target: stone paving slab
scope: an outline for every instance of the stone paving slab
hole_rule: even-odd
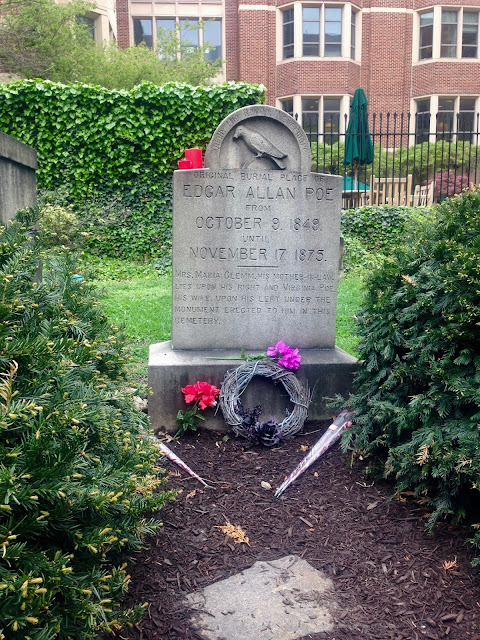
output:
[[[215,583],[198,592],[188,595],[188,603],[197,611],[192,618],[192,625],[200,635],[208,640],[295,640],[309,634],[333,630],[333,620],[330,612],[336,608],[332,581],[298,556],[290,555],[274,561],[259,561],[250,568],[229,578]]]

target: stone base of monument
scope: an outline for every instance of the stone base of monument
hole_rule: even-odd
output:
[[[226,372],[243,364],[238,350],[173,350],[170,341],[156,344],[150,346],[148,373],[148,383],[153,393],[148,402],[148,411],[153,431],[175,432],[178,428],[174,420],[179,410],[188,408],[181,390],[184,386],[200,381],[205,381],[220,388]],[[297,374],[299,380],[308,385],[312,395],[308,413],[308,421],[322,420],[331,418],[335,412],[327,409],[324,398],[339,394],[347,396],[351,388],[353,376],[358,367],[358,360],[336,346],[334,349],[301,349],[302,362]],[[279,421],[284,420],[287,410],[291,411],[293,406],[283,386],[270,380],[255,376],[246,389],[242,397],[242,406],[252,408],[257,405],[262,405],[262,420],[268,420],[272,415]],[[205,421],[201,426],[214,431],[227,431],[231,428],[225,423],[220,409],[208,408],[205,412]],[[259,352],[247,351],[247,355]]]

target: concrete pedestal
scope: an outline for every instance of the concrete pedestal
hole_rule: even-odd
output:
[[[181,389],[188,384],[193,384],[199,380],[208,382],[220,388],[226,372],[241,365],[243,360],[227,360],[226,358],[239,358],[239,350],[173,350],[170,341],[156,344],[150,346],[148,371],[148,382],[153,392],[148,404],[148,413],[154,431],[174,432],[179,428],[174,424],[177,412],[190,406],[185,404]],[[358,360],[338,347],[332,349],[301,349],[302,363],[296,374],[303,383],[307,383],[312,393],[308,416],[309,421],[326,419],[332,417],[332,412],[327,410],[323,399],[338,394],[347,396],[351,388],[353,376],[358,367]],[[285,416],[285,411],[293,408],[288,395],[282,385],[260,377],[254,377],[245,391],[243,398],[243,406],[252,408],[256,405],[262,405],[262,420],[267,420],[271,415],[282,421]],[[225,423],[220,408],[215,414],[215,408],[209,408],[203,413],[206,419],[201,426],[216,431],[227,431],[231,428]],[[250,350],[249,354],[258,353]]]

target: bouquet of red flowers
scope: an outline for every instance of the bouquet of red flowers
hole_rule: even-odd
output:
[[[185,402],[188,404],[194,401],[194,406],[190,409],[184,411],[180,410],[177,415],[176,422],[180,427],[175,436],[175,437],[189,430],[196,431],[197,428],[196,419],[205,420],[205,418],[200,412],[205,410],[208,407],[216,406],[216,398],[220,395],[220,390],[213,385],[203,381],[198,381],[192,385],[186,385],[182,390],[185,396]]]

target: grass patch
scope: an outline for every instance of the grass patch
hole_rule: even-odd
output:
[[[132,354],[131,365],[129,375],[131,383],[146,382],[148,362],[148,345],[171,339],[171,275],[161,276],[157,274],[135,277],[130,272],[128,279],[122,281],[116,280],[97,280],[96,284],[104,291],[103,305],[110,319],[115,325],[125,327],[129,338],[129,344]],[[336,342],[337,346],[358,357],[358,340],[354,333],[355,328],[355,316],[360,306],[362,297],[362,278],[351,275],[339,282]]]
[[[104,292],[102,303],[108,316],[116,326],[125,327],[129,338],[129,346],[132,354],[129,375],[132,384],[138,382],[146,382],[149,345],[171,339],[171,276],[142,277],[134,277],[123,281],[105,280],[94,283]]]
[[[336,345],[354,356],[359,357],[358,344],[359,340],[355,333],[355,328],[356,322],[355,318],[362,303],[363,291],[363,281],[361,277],[357,275],[347,275],[344,279],[339,282],[338,291],[336,329]]]

